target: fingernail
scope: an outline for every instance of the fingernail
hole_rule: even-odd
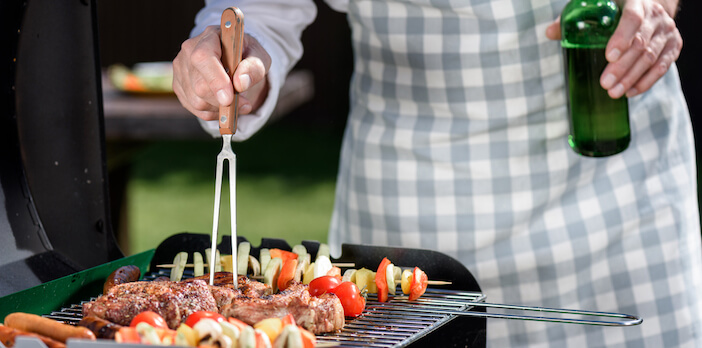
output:
[[[218,92],[217,90],[216,96],[219,104],[222,105],[228,105],[228,100],[226,92],[223,90],[219,90]]]
[[[639,94],[638,90],[635,88],[631,88],[626,94],[627,98],[630,98],[635,96]]]
[[[608,89],[612,87],[616,81],[616,77],[613,74],[609,73],[611,74],[606,74],[602,79],[601,84],[604,89]]]
[[[621,84],[617,84],[615,87],[610,90],[609,91],[610,96],[611,96],[615,99],[621,97],[624,93],[624,86]]]
[[[242,92],[247,90],[250,86],[251,82],[251,79],[249,75],[247,74],[243,74],[239,76],[239,80],[242,88]]]
[[[613,62],[617,60],[618,60],[621,54],[620,50],[619,50],[615,48],[606,53],[606,58],[609,62]]]
[[[239,107],[239,113],[243,115],[248,114],[252,111],[252,108],[250,104],[245,104]]]

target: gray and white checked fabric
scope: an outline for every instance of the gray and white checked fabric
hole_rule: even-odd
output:
[[[428,248],[441,251],[459,259],[475,274],[491,302],[631,313],[645,318],[639,327],[607,328],[494,319],[487,322],[490,347],[702,347],[702,320],[699,296],[702,292],[702,267],[693,140],[690,123],[675,67],[646,94],[630,100],[632,143],[621,155],[598,159],[580,157],[569,148],[560,44],[544,37],[545,28],[565,6],[564,0],[350,0],[347,6],[355,53],[355,72],[352,83],[352,107],[343,144],[336,203],[330,231],[330,244],[335,247],[344,242]]]

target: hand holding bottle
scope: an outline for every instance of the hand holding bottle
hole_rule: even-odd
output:
[[[623,96],[632,97],[650,89],[656,81],[666,73],[672,63],[678,59],[682,46],[682,38],[673,19],[678,0],[627,0],[624,4],[619,24],[607,45],[605,53],[609,63],[600,77],[600,83],[612,98],[618,98]],[[546,29],[546,36],[550,39],[561,40],[560,21],[557,20]]]

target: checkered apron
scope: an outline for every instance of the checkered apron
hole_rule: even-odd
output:
[[[488,319],[488,338],[491,347],[701,347],[702,341],[701,295],[702,269],[694,151],[691,126],[675,67],[646,94],[630,99],[632,142],[623,154],[598,159],[578,156],[567,144],[568,126],[560,45],[545,38],[545,27],[559,15],[566,1],[530,0],[349,0],[347,8],[355,54],[355,70],[351,87],[352,106],[343,142],[335,208],[328,240],[337,253],[340,242],[361,243],[435,249],[459,259],[473,272],[490,302],[630,313],[644,317],[644,323],[638,327],[617,328]]]

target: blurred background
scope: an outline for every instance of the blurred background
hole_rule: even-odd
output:
[[[315,0],[319,11],[317,19],[303,34],[305,54],[291,75],[288,95],[281,102],[273,122],[247,142],[234,144],[234,151],[237,155],[237,195],[238,233],[258,245],[261,237],[282,238],[293,244],[306,239],[324,241],[331,216],[340,143],[348,109],[348,88],[352,62],[349,30],[345,14],[334,12],[323,1]],[[213,139],[201,131],[194,117],[172,105],[175,96],[143,93],[121,93],[104,82],[105,110],[111,204],[115,232],[125,254],[132,254],[153,248],[170,235],[182,232],[211,233],[215,159],[221,148],[221,140]],[[97,0],[101,63],[105,70],[117,64],[131,67],[140,62],[171,61],[189,35],[196,13],[203,5],[203,1],[183,0]],[[696,133],[700,133],[702,109],[699,96],[702,92],[702,44],[695,38],[694,17],[701,7],[698,1],[682,1],[678,24],[685,43],[678,65]],[[228,189],[223,187],[220,233],[229,234]]]

